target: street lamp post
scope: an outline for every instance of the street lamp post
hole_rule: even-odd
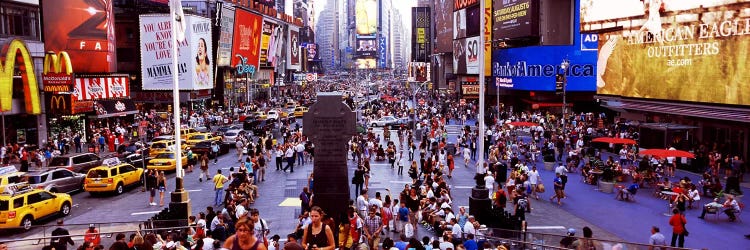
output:
[[[562,130],[563,136],[565,136],[566,130],[566,126],[567,104],[566,100],[567,78],[567,72],[570,65],[569,61],[566,59],[564,59],[561,64],[561,68],[563,69],[563,77],[562,75],[563,80],[562,87],[563,93],[563,97],[562,118]]]

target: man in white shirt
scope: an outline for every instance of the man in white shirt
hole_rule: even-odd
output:
[[[463,228],[463,232],[467,235],[469,234],[473,234],[476,235],[476,230],[473,223],[475,222],[475,217],[472,215],[468,217],[468,221],[465,224]]]
[[[363,217],[368,214],[367,210],[369,206],[368,198],[367,189],[362,189],[361,192],[360,196],[357,197],[356,204],[357,209],[361,218],[365,218]]]
[[[488,171],[485,176],[484,178],[484,182],[485,186],[488,190],[489,191],[489,195],[491,196],[495,189],[495,179],[492,171]]]
[[[460,241],[462,238],[463,232],[461,226],[458,224],[456,219],[454,217],[450,222],[452,227],[451,228],[451,233],[453,237],[454,240],[457,240],[456,239]]]
[[[289,146],[285,152],[285,156],[287,160],[287,166],[282,170],[286,172],[287,168],[291,168],[291,171],[289,172],[293,173],[295,158],[294,160],[295,152],[293,148],[294,147]]]
[[[242,198],[244,199],[241,199],[239,206],[238,204],[235,210],[236,217],[239,219],[247,215],[247,209],[246,209],[248,201],[247,200],[247,199]]]
[[[539,197],[536,192],[538,183],[540,182],[540,175],[538,171],[536,166],[533,166],[531,171],[528,172],[528,178],[531,185],[532,193],[532,194],[538,201]]]
[[[440,242],[439,246],[440,250],[446,250],[450,248],[451,249],[455,250],[455,248],[450,239],[448,235],[443,235],[443,239],[442,242]]]
[[[380,192],[376,192],[375,195],[376,196],[368,201],[368,204],[371,208],[373,205],[377,206],[378,210],[382,208],[383,207],[383,203],[381,199],[381,195]]]
[[[304,147],[304,142],[299,142],[295,147],[295,149],[297,157],[297,163],[300,167],[301,166],[305,164],[304,155],[305,145]]]

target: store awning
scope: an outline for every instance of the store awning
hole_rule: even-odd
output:
[[[131,114],[136,114],[138,112],[133,101],[129,99],[125,99],[121,100],[104,100],[96,101],[94,107],[97,116],[90,116],[96,118],[106,118],[110,117],[123,116]]]
[[[602,106],[619,112],[628,111],[650,112],[657,113],[679,115],[704,118],[720,120],[734,121],[747,123],[750,122],[750,109],[739,107],[728,107],[717,105],[707,105],[695,103],[687,103],[631,99],[609,96],[598,95],[594,97],[601,100]]]

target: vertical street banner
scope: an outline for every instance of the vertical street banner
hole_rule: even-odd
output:
[[[220,32],[217,51],[217,66],[223,67],[230,66],[231,61],[232,57],[232,47],[234,24],[235,13],[235,9],[226,5],[223,6],[221,11],[221,15]]]
[[[44,46],[46,51],[66,51],[69,55],[72,62],[74,73],[108,73],[117,71],[116,56],[115,24],[112,1],[71,0],[63,1],[41,1],[44,16],[43,20]],[[21,23],[26,21],[3,23],[12,27],[22,27]],[[13,17],[17,14],[4,13]]]
[[[435,27],[436,31],[435,36],[441,38],[448,38],[453,36],[453,2],[449,0],[441,0],[435,2]],[[434,49],[435,52],[452,52],[452,39],[437,39]]]
[[[288,58],[287,61],[287,68],[291,70],[300,70],[300,58],[301,54],[300,47],[299,27],[293,26],[290,25],[288,30],[290,35],[288,35],[289,39],[287,53]]]
[[[186,23],[186,39],[177,43],[178,55],[172,55],[172,36],[170,15],[160,14],[155,15],[141,15],[139,19],[140,35],[142,85],[143,90],[168,90],[173,88],[172,78],[175,72],[172,65],[172,56],[178,56],[178,66],[177,70],[179,81],[179,89],[184,90],[196,90],[209,89],[213,87],[213,69],[210,58],[212,51],[211,21],[207,18],[189,15],[185,15]]]
[[[431,51],[431,22],[430,7],[412,7],[412,46],[411,61],[418,62],[429,62],[429,55]]]
[[[485,76],[492,76],[492,50],[491,46],[492,42],[492,0],[485,0],[485,8],[483,17],[485,22],[485,26],[483,31],[484,41],[483,47],[484,51],[484,72]]]
[[[231,66],[235,68],[236,74],[241,75],[245,74],[254,75],[258,70],[260,58],[260,43],[263,21],[263,17],[241,9],[235,9],[235,23],[232,54],[233,54]]]
[[[260,67],[272,67],[272,63],[270,59],[272,54],[269,51],[271,47],[271,43],[275,41],[275,37],[273,37],[274,32],[278,26],[276,22],[271,21],[270,19],[266,19],[263,22],[261,37],[260,63]]]
[[[387,59],[388,61],[387,54],[387,38],[383,36],[379,36],[378,51],[378,68],[384,69],[387,68]]]

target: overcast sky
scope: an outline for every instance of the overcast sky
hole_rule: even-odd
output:
[[[417,0],[392,0],[392,8],[397,9],[401,13],[404,26],[409,30],[411,23],[411,7],[415,7],[417,4]],[[322,10],[326,8],[326,4],[327,0],[315,0],[315,21],[319,20],[319,15]]]

